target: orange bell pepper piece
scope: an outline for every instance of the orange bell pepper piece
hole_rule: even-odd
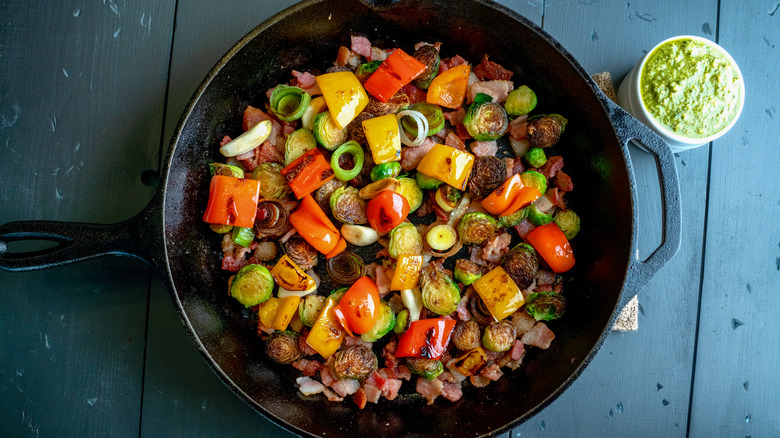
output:
[[[535,228],[525,236],[525,238],[550,267],[553,272],[560,273],[568,271],[574,266],[575,262],[572,248],[568,240],[556,223],[552,222]]]
[[[492,214],[505,216],[514,212],[533,201],[541,195],[536,189],[524,186],[520,174],[515,174],[510,179],[505,181],[489,195],[481,201],[483,207]],[[522,194],[522,200],[514,201]],[[532,198],[530,202],[523,201]],[[506,214],[501,214],[508,211],[510,211]]]
[[[301,201],[299,208],[290,215],[289,219],[291,224],[302,237],[316,249],[323,254],[328,254],[336,248],[340,238],[340,234],[337,229],[310,195],[306,195]]]
[[[461,107],[465,98],[467,89],[469,75],[471,70],[469,65],[464,64],[449,69],[434,78],[429,87],[427,93],[427,102],[453,109],[457,109]]]
[[[528,186],[518,189],[511,203],[500,215],[500,217],[508,216],[513,214],[517,211],[531,204],[542,195],[536,188]]]
[[[329,252],[325,255],[326,259],[329,259],[339,254],[345,250],[347,246],[347,244],[346,240],[342,237],[340,237],[335,248],[331,251]]]
[[[474,155],[470,153],[456,149],[456,148],[440,144],[436,144],[431,149],[423,158],[417,166],[417,170],[428,176],[436,178],[460,190],[465,190],[475,159]]]
[[[395,49],[380,65],[377,69],[366,81],[364,86],[367,91],[379,100],[385,102],[403,87],[425,71],[426,65],[406,53],[400,49]]]
[[[397,260],[396,267],[391,281],[390,290],[394,291],[398,291],[406,289],[411,289],[417,286],[422,266],[422,256],[418,255],[412,255],[400,254]]]
[[[302,198],[317,189],[324,184],[336,176],[330,165],[319,150],[316,148],[309,151],[282,169],[281,173],[284,177],[298,199]]]
[[[367,332],[374,326],[379,315],[379,311],[380,299],[377,286],[369,277],[365,276],[357,280],[347,291],[333,310],[334,314],[343,327],[350,335],[355,334],[362,334]]]
[[[209,200],[203,218],[204,222],[215,224],[233,225],[238,227],[247,228],[253,228],[257,210],[257,206],[260,196],[260,181],[220,175],[216,175],[211,178],[209,193]]]

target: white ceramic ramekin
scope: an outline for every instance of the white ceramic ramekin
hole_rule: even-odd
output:
[[[709,143],[720,137],[730,130],[738,120],[744,105],[745,95],[745,89],[744,80],[737,64],[728,52],[717,44],[707,39],[696,36],[683,35],[670,38],[659,43],[640,59],[620,84],[617,95],[619,105],[644,124],[653,130],[669,144],[673,152],[679,152],[695,148]],[[736,114],[727,126],[712,135],[701,138],[694,138],[681,136],[667,129],[652,116],[645,106],[641,94],[641,86],[640,81],[641,73],[649,56],[659,47],[668,42],[682,39],[689,39],[699,41],[711,47],[724,55],[734,68],[738,76],[740,95],[739,105]]]

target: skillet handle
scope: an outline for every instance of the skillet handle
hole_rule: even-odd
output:
[[[56,267],[71,263],[88,260],[108,255],[118,255],[134,257],[144,261],[160,272],[164,272],[164,254],[162,238],[162,221],[161,196],[156,195],[145,209],[136,216],[125,221],[113,224],[99,224],[52,221],[20,221],[7,223],[0,226],[0,268],[10,271],[29,271]],[[57,243],[52,247],[36,251],[18,252],[9,251],[9,243],[24,241],[45,241]]]
[[[649,128],[634,118],[601,93],[615,127],[620,141],[625,149],[631,141],[641,149],[655,156],[661,193],[662,209],[662,236],[660,246],[645,260],[640,260],[635,249],[630,261],[620,304],[621,308],[630,301],[634,294],[644,287],[651,278],[677,253],[681,244],[681,212],[679,183],[673,153],[665,141]],[[636,185],[632,175],[632,184]]]

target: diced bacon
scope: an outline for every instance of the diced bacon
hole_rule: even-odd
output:
[[[521,360],[524,354],[524,345],[520,340],[516,340],[511,349],[509,353],[510,356],[512,360]]]
[[[510,121],[509,125],[508,130],[510,137],[516,140],[523,140],[527,138],[527,115],[526,115],[516,117]]]
[[[352,35],[351,38],[351,50],[356,53],[367,58],[371,58],[371,44],[367,37],[362,36]]]
[[[403,169],[407,171],[415,169],[422,159],[432,148],[437,143],[429,138],[426,138],[424,142],[420,146],[414,147],[404,147],[402,151],[401,165]]]
[[[455,67],[459,65],[468,64],[468,61],[460,55],[456,55],[451,58],[446,58],[441,60],[438,73],[439,74],[451,68]]]
[[[470,248],[470,257],[469,259],[471,262],[484,267],[490,266],[490,263],[484,259],[484,256],[482,247],[474,246]]]
[[[546,178],[551,178],[555,177],[556,173],[562,168],[564,164],[563,157],[559,156],[553,156],[548,158],[547,162],[539,168],[539,172],[543,174]]]
[[[363,388],[359,388],[353,395],[352,398],[355,403],[360,410],[364,409],[367,403],[367,397],[365,392]]]
[[[392,379],[388,379],[387,383],[382,389],[382,394],[385,398],[389,400],[393,400],[397,397],[402,384],[401,380]]]
[[[245,132],[250,129],[258,123],[265,120],[271,120],[272,118],[266,113],[262,110],[248,105],[244,111],[243,116],[242,128]]]
[[[220,147],[224,146],[225,145],[231,141],[232,141],[231,137],[225,135],[221,141],[220,143]]]
[[[358,391],[360,388],[360,382],[355,379],[345,378],[333,382],[330,386],[339,396],[344,397],[351,395]]]
[[[463,394],[462,389],[460,384],[451,382],[446,382],[446,380],[443,384],[441,394],[443,397],[451,402],[455,402],[461,398]]]
[[[282,163],[284,159],[276,147],[272,144],[270,140],[267,140],[259,146],[251,151],[236,157],[245,169],[249,171],[252,171],[262,163],[273,162]]]
[[[376,370],[374,370],[371,374],[366,380],[366,384],[370,384],[380,389],[386,385],[387,379],[384,375]]]
[[[453,131],[449,131],[445,138],[445,145],[455,148],[462,151],[466,151],[466,146],[462,139]],[[473,149],[473,142],[472,147]]]
[[[320,377],[323,384],[327,386],[331,386],[336,380],[330,372],[330,368],[327,363],[321,367],[320,372]],[[331,358],[329,361],[333,360]]]
[[[525,311],[523,309],[512,314],[511,321],[514,326],[518,337],[522,337],[524,334],[532,329],[536,322],[536,320]]]
[[[511,178],[515,174],[523,172],[524,168],[521,158],[512,158],[506,157],[502,159],[505,161],[507,170],[507,179]]]
[[[561,209],[566,209],[566,206],[563,194],[557,187],[553,187],[548,189],[545,194],[551,201]]]
[[[335,392],[330,389],[326,387],[322,391],[329,401],[336,402],[341,402],[343,401],[343,397],[339,397]]]
[[[389,253],[389,249],[385,247],[386,248],[383,248],[376,253],[376,258],[391,258]]]
[[[392,277],[391,278],[390,269],[385,267],[382,265],[378,265],[376,269],[376,284],[380,298],[386,296],[390,291],[390,285]]]
[[[382,355],[385,361],[385,366],[388,368],[396,368],[399,366],[399,362],[395,355],[396,350],[397,346],[397,341],[394,340],[387,343],[383,349]]]
[[[472,138],[464,124],[460,124],[456,125],[455,128],[456,133],[461,139],[465,140],[470,139]]]
[[[418,377],[416,384],[416,391],[422,395],[427,401],[427,405],[431,405],[438,396],[442,394],[442,390],[444,385],[442,381],[437,379],[428,380],[423,377]]]
[[[487,386],[491,381],[491,380],[481,375],[477,374],[477,375],[470,376],[469,379],[471,383],[474,387],[481,388]]]
[[[399,92],[407,95],[409,99],[410,103],[416,103],[425,102],[427,98],[427,92],[419,88],[412,83],[404,85]]]
[[[407,380],[407,381],[411,379],[411,372],[407,366],[401,364],[394,368],[384,368],[383,370],[387,378],[403,380]]]
[[[460,301],[456,310],[456,314],[458,318],[462,321],[467,321],[471,320],[471,315],[468,309],[468,303],[470,299],[474,292],[474,290],[472,287],[468,287],[462,297]]]
[[[249,263],[245,258],[248,253],[251,252],[251,249],[234,243],[229,233],[224,235],[221,246],[223,252],[222,269],[232,272],[236,272]]]
[[[501,80],[490,80],[492,81],[476,82],[469,87],[468,92],[468,101],[473,102],[477,94],[483,93],[493,97],[493,102],[502,103],[506,101],[509,93],[514,89],[513,81]]]
[[[474,72],[481,81],[488,80],[509,80],[513,77],[513,72],[494,62],[489,60],[487,53],[478,65],[473,68]]]
[[[357,345],[366,347],[370,349],[371,347],[371,343],[362,340],[361,337],[357,336],[345,336],[344,340],[344,344],[347,346],[352,346]]]
[[[365,394],[367,401],[373,403],[377,403],[382,394],[381,390],[375,386],[367,383],[362,388]]]
[[[553,284],[556,280],[556,274],[552,272],[542,269],[537,272],[536,279],[538,285],[549,285]]]
[[[465,109],[462,107],[454,111],[444,112],[444,116],[446,120],[450,122],[451,125],[455,126],[461,124],[466,114]]]
[[[504,232],[487,239],[482,248],[482,257],[487,261],[493,263],[499,263],[504,254],[509,251],[509,245],[511,242],[511,237],[508,233]]]
[[[537,322],[530,331],[529,331],[522,336],[521,340],[523,344],[530,345],[540,348],[545,349],[549,348],[550,344],[555,337],[554,333],[549,329],[545,323],[541,322]]]
[[[292,74],[295,78],[297,82],[297,86],[301,88],[307,88],[311,87],[316,84],[316,76],[308,72],[301,72],[296,70],[292,70]]]
[[[322,363],[312,360],[302,358],[298,360],[291,363],[293,367],[299,370],[306,376],[312,376],[316,374],[322,367]]]
[[[286,137],[293,133],[296,129],[297,128],[293,125],[289,124],[286,124],[283,126],[282,135]]]
[[[348,48],[344,46],[340,46],[337,52],[337,57],[334,65],[341,66],[346,66],[348,63],[352,53]]]
[[[514,228],[520,237],[523,238],[529,233],[536,227],[531,221],[526,218],[521,221],[521,222],[514,226]]]
[[[480,370],[479,375],[480,375],[493,381],[497,381],[503,374],[500,368],[497,364],[494,363],[485,367]]]
[[[496,141],[473,141],[470,145],[471,150],[475,156],[494,156],[497,154],[498,148]]]
[[[323,384],[309,377],[296,377],[296,383],[301,393],[307,396],[323,392],[326,388]]]
[[[568,192],[573,190],[573,183],[571,177],[563,171],[559,170],[556,174],[554,180],[555,184],[561,191]]]
[[[543,194],[537,199],[534,203],[539,210],[545,213],[551,213],[556,206],[550,198]]]

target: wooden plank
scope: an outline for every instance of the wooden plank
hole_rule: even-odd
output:
[[[638,332],[612,334],[581,377],[556,401],[520,427],[515,428],[513,436],[567,435],[576,431],[579,436],[628,436],[641,430],[656,436],[685,436],[688,413],[702,248],[701,239],[704,218],[708,151],[705,147],[682,154],[676,159],[682,191],[683,246],[669,265],[662,269],[640,294],[641,312]],[[701,32],[704,22],[715,29],[717,2],[705,0],[682,8],[650,1],[622,2],[568,2],[548,4],[544,13],[544,27],[572,53],[590,74],[608,70],[618,83],[645,51],[661,40],[673,35],[686,33],[710,36]],[[640,209],[638,213],[640,254],[648,255],[660,241],[660,221],[657,173],[652,156],[632,148],[632,160],[637,181]],[[680,308],[693,310],[680,313]]]
[[[0,161],[4,164],[0,177],[0,221],[39,219],[74,221],[111,222],[127,218],[141,210],[154,190],[143,185],[140,174],[147,169],[156,169],[169,53],[172,2],[50,2],[5,1],[0,7]],[[0,436],[132,436],[138,434],[148,288],[150,269],[136,261],[112,258],[39,272],[20,274],[0,273]]]
[[[745,108],[740,119],[730,133],[713,143],[712,161],[701,310],[690,431],[692,436],[780,436],[780,423],[776,414],[780,411],[780,377],[778,373],[780,334],[777,311],[780,306],[778,287],[780,283],[780,189],[778,185],[777,168],[780,158],[777,142],[780,132],[776,73],[780,47],[780,12],[777,1],[745,2],[727,0],[720,3],[720,29],[718,41],[739,63],[747,88]]]

